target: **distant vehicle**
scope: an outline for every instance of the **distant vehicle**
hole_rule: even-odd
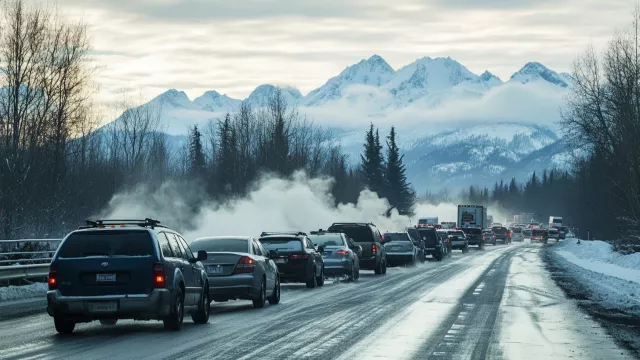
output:
[[[480,250],[483,249],[485,244],[483,235],[482,234],[482,230],[486,224],[485,220],[487,219],[487,208],[479,205],[458,205],[458,219],[459,229],[463,231],[467,237],[468,245],[478,246]]]
[[[456,222],[441,222],[441,228],[444,229],[455,229],[457,225]]]
[[[560,239],[560,234],[558,229],[556,228],[550,228],[548,231],[548,238],[550,239],[554,239],[557,241],[561,240]]]
[[[438,217],[423,217],[418,219],[418,226],[432,226],[439,225]]]
[[[56,331],[65,334],[72,333],[77,323],[99,320],[104,325],[114,325],[120,319],[151,320],[162,320],[166,329],[176,331],[182,329],[184,314],[190,314],[194,322],[200,324],[209,322],[209,284],[202,261],[207,260],[207,252],[199,251],[195,257],[183,237],[178,233],[162,225],[155,219],[140,220],[105,220],[87,221],[87,225],[72,232],[63,239],[51,262],[48,281],[47,313],[54,318]]]
[[[526,239],[531,239],[532,231],[532,229],[527,226],[523,226],[525,227],[521,227],[523,236]]]
[[[549,221],[549,229],[556,227],[556,228],[561,226],[563,225],[563,221],[562,217],[554,216],[550,216]]]
[[[451,243],[452,250],[460,249],[464,253],[468,252],[469,246],[467,238],[465,234],[462,230],[453,229],[449,230],[443,230],[439,231],[440,234],[447,237]]]
[[[504,226],[500,223],[495,222],[497,223],[492,223],[491,225],[492,229],[494,227],[500,227]]]
[[[513,215],[513,222],[516,224],[521,224],[523,221],[523,216],[521,215]]]
[[[337,232],[345,234],[354,241],[354,243],[362,247],[362,255],[360,259],[360,269],[374,270],[376,275],[386,274],[387,268],[387,260],[386,251],[382,243],[382,235],[375,225],[371,223],[334,223],[326,230],[329,232]]]
[[[523,230],[521,227],[515,226],[513,227],[510,228],[510,229],[512,233],[512,240],[515,241],[520,242],[524,241],[524,235]]]
[[[559,235],[559,239],[564,240],[566,237],[566,235],[569,231],[568,227],[564,226],[560,226],[559,228],[558,226]]]
[[[280,282],[305,283],[308,288],[312,288],[319,287],[324,285],[324,261],[321,254],[323,247],[316,248],[305,232],[263,232],[259,239],[264,249],[268,250],[278,269]]]
[[[537,229],[541,228],[541,226],[539,222],[537,222],[533,221],[529,223],[528,226],[529,229]]]
[[[495,226],[491,228],[491,241],[494,246],[498,240],[505,244],[510,244],[511,242],[511,238],[510,231],[506,227],[500,226]]]
[[[196,239],[190,245],[193,251],[205,251],[209,257],[203,262],[208,276],[210,299],[217,302],[225,302],[229,300],[252,300],[254,308],[263,308],[267,299],[272,305],[280,302],[280,282],[278,268],[272,259],[278,255],[275,251],[268,252],[257,239],[250,237],[228,236],[216,236]]]
[[[325,275],[332,276],[347,276],[349,281],[355,281],[359,279],[360,261],[362,254],[362,247],[356,244],[347,236],[343,233],[337,233],[320,231],[310,233],[309,238],[317,248],[322,247],[322,254],[324,261]]]
[[[384,244],[387,254],[387,258],[389,266],[394,266],[407,264],[410,265],[415,265],[416,261],[420,260],[420,256],[421,250],[418,243],[406,232],[384,233]],[[424,254],[424,250],[422,250],[422,254]],[[424,259],[424,255],[422,255],[422,259]]]
[[[425,255],[429,255],[433,257],[436,261],[442,261],[448,254],[448,250],[446,245],[438,234],[436,229],[432,227],[419,227],[415,228],[410,228],[406,231],[414,238],[417,238],[422,240],[425,244]]]
[[[535,229],[531,229],[531,241],[533,242],[535,241],[540,242],[547,243],[548,238],[548,234],[547,230],[538,228],[533,228]]]

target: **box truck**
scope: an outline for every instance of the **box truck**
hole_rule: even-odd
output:
[[[461,228],[467,237],[469,245],[475,245],[482,249],[484,246],[484,241],[482,231],[487,225],[488,218],[487,215],[487,208],[480,205],[458,205],[458,216],[457,221],[459,228]]]

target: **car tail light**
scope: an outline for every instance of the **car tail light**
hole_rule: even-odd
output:
[[[308,259],[309,257],[309,255],[307,254],[294,254],[290,256],[290,260]]]
[[[235,274],[248,273],[253,273],[255,268],[255,261],[251,258],[247,256],[242,256],[239,260],[233,273]]]
[[[166,283],[166,279],[165,275],[164,266],[162,263],[155,263],[153,267],[153,274],[154,280],[153,279],[154,287],[155,288],[164,288]]]
[[[339,250],[337,250],[336,253],[337,255],[346,256],[350,253],[346,250],[342,249]]]
[[[372,246],[371,250],[372,254],[376,254],[378,249],[377,248],[375,244],[372,244]]]
[[[48,289],[50,290],[54,290],[58,288],[57,271],[56,267],[52,266],[51,266],[49,270],[48,283]]]

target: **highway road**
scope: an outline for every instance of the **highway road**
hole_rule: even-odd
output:
[[[472,249],[467,255],[459,252],[441,262],[430,261],[411,268],[390,268],[386,275],[378,276],[364,270],[357,284],[329,280],[323,288],[308,289],[302,285],[284,285],[280,304],[254,310],[249,302],[212,303],[210,323],[196,326],[187,317],[182,332],[166,332],[160,322],[121,321],[116,326],[103,326],[98,323],[79,324],[71,336],[56,335],[52,320],[44,311],[44,301],[33,300],[0,306],[0,359],[231,359],[469,359],[633,359],[633,355],[623,348],[556,286],[541,259],[542,244],[515,244],[490,246],[483,251]]]

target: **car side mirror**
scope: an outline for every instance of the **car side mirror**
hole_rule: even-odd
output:
[[[352,247],[352,251],[353,250],[357,252],[362,252],[363,250],[362,246],[358,245],[356,245]]]
[[[269,250],[269,258],[272,259],[278,257],[279,254],[278,254],[277,250]]]
[[[196,261],[203,261],[207,260],[208,255],[206,251],[202,250],[199,250],[197,253]]]

